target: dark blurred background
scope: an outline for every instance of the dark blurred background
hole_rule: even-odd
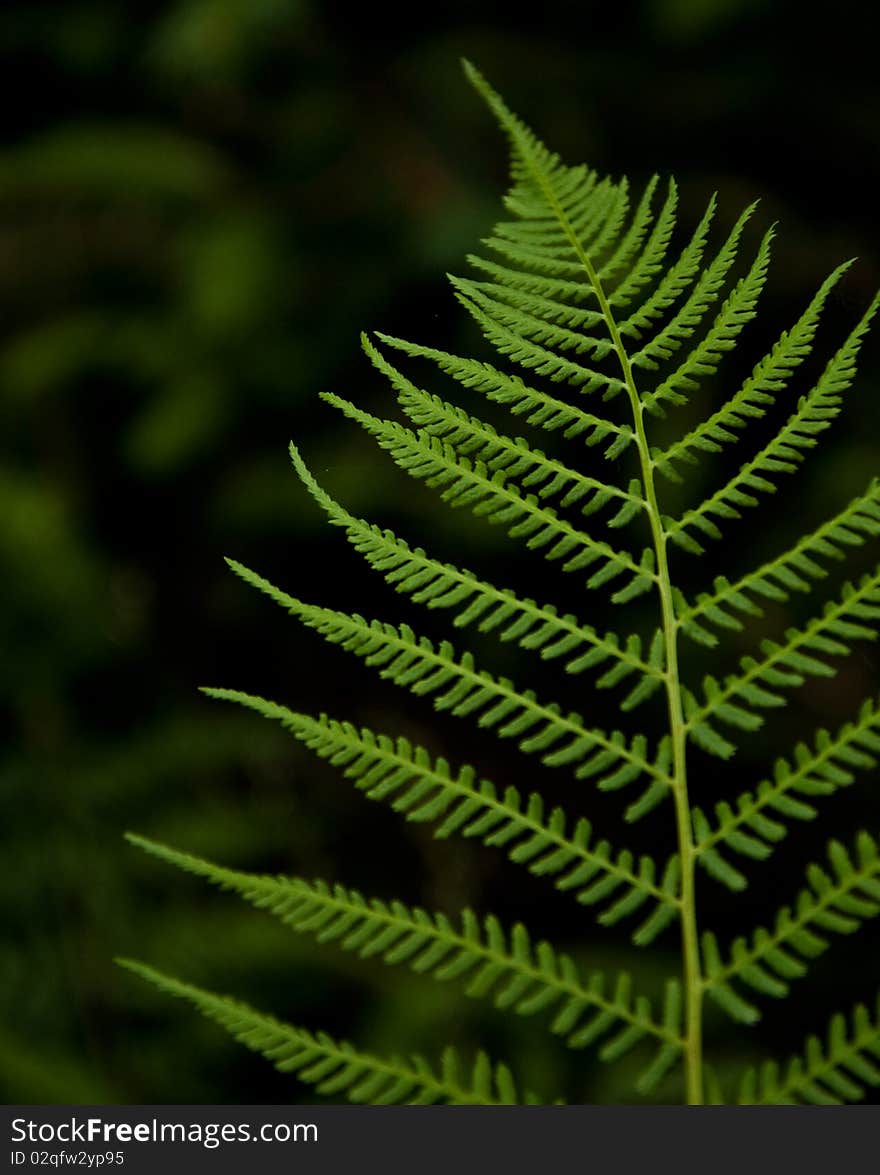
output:
[[[467,901],[552,933],[589,966],[639,965],[650,989],[675,960],[674,934],[648,958],[491,850],[437,842],[356,794],[336,773],[268,723],[203,699],[199,684],[229,685],[410,736],[527,790],[550,774],[402,696],[233,579],[220,558],[231,554],[303,597],[393,619],[414,614],[353,556],[297,483],[285,453],[292,436],[329,489],[351,508],[445,554],[548,595],[541,562],[510,568],[511,549],[503,537],[418,490],[358,431],[317,400],[328,389],[391,414],[393,399],[359,352],[358,331],[375,328],[441,346],[480,347],[443,280],[493,223],[505,173],[504,146],[457,64],[467,55],[565,157],[643,182],[656,170],[680,178],[683,220],[691,225],[718,188],[721,227],[760,194],[756,230],[781,221],[772,276],[745,355],[705,388],[707,397],[724,395],[841,258],[861,257],[830,307],[826,354],[880,284],[876,215],[880,122],[875,43],[863,2],[847,0],[811,13],[800,4],[757,0],[645,0],[623,5],[548,0],[525,15],[501,3],[448,3],[393,17],[378,6],[287,0],[193,0],[178,3],[12,0],[0,20],[0,58],[8,96],[0,108],[0,338],[3,794],[0,1091],[12,1102],[278,1102],[308,1099],[307,1091],[112,965],[126,953],[310,1027],[324,1027],[381,1051],[485,1042],[543,1094],[579,1101],[627,1100],[631,1062],[606,1072],[588,1055],[566,1053],[535,1020],[510,1022],[450,989],[300,941],[265,916],[141,857],[120,838],[130,828],[228,864],[335,878],[366,891],[452,911]],[[880,345],[873,339],[834,450],[808,464],[798,483],[714,550],[712,572],[747,567],[838,508],[880,468]],[[819,961],[808,983],[749,1039],[712,1015],[709,1035],[725,1076],[749,1057],[791,1049],[835,1009],[874,995],[879,953],[869,931],[854,948]],[[702,805],[756,782],[770,759],[817,724],[839,725],[878,684],[877,660],[862,648],[834,684],[816,683],[724,773],[697,760],[695,784]],[[746,928],[793,894],[803,867],[833,828],[879,827],[876,776],[826,804],[828,818],[756,872],[756,885],[735,903],[705,882],[706,914],[723,935]],[[619,808],[550,778],[551,797],[615,821]],[[508,651],[497,665],[557,696],[552,676]],[[574,692],[580,709],[614,719],[581,677]],[[581,601],[574,583],[570,602],[589,620],[600,596]]]

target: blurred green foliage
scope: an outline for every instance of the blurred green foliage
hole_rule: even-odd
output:
[[[518,878],[463,846],[440,846],[372,807],[268,724],[215,707],[196,694],[198,683],[232,685],[431,739],[432,717],[388,694],[234,583],[219,558],[230,553],[304,595],[394,617],[402,611],[335,542],[289,472],[284,443],[292,432],[337,497],[417,540],[423,533],[504,560],[501,540],[401,484],[383,457],[317,405],[318,390],[338,390],[368,404],[385,393],[358,357],[357,331],[375,326],[435,343],[474,345],[440,280],[492,221],[504,151],[458,72],[458,56],[471,56],[562,153],[643,180],[655,169],[680,176],[685,219],[719,187],[723,216],[764,192],[763,218],[784,225],[765,309],[768,339],[842,256],[862,255],[835,310],[843,322],[878,284],[876,206],[880,113],[875,54],[861,3],[842,0],[830,14],[762,0],[643,0],[620,6],[551,0],[524,15],[498,3],[452,3],[400,18],[394,9],[296,0],[11,1],[0,25],[0,58],[11,96],[0,114],[0,347],[2,630],[3,943],[0,947],[0,1090],[10,1102],[288,1101],[300,1091],[183,1010],[164,1006],[111,965],[114,953],[132,954],[291,1018],[351,1035],[368,1047],[432,1047],[477,1036],[530,1071],[530,1084],[570,1081],[573,1100],[616,1100],[627,1094],[586,1057],[561,1057],[535,1025],[511,1025],[443,990],[327,953],[136,857],[120,838],[129,827],[222,862],[325,876],[444,908],[508,904],[534,926],[553,929],[553,911],[519,906]],[[858,490],[877,465],[877,342],[869,350],[841,447],[809,470],[796,499],[805,519]],[[803,720],[838,720],[877,677],[877,664],[865,655],[837,690],[809,695]],[[616,947],[585,925],[581,947],[595,964],[616,966]],[[803,1007],[766,1034],[766,1046],[798,1040]],[[441,725],[437,733],[458,756],[471,736]],[[760,891],[729,914],[746,920],[767,903]],[[844,1005],[838,969],[821,972]],[[749,534],[753,551],[779,541]],[[385,848],[365,853],[364,832]],[[784,507],[764,515],[785,527]],[[742,1043],[728,1035],[731,1064]]]

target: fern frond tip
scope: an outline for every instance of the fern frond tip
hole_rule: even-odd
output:
[[[296,715],[286,707],[255,695],[251,695],[239,690],[211,687],[200,687],[200,692],[215,700],[232,702],[254,711],[267,719],[285,722],[295,721]]]
[[[137,833],[130,831],[123,832],[123,839],[136,847],[141,848],[149,852],[157,845],[157,843]]]
[[[115,956],[113,959],[114,964],[128,970],[135,971],[140,965],[135,960],[122,956]]]
[[[137,833],[128,831],[123,834],[124,839],[129,843],[154,856],[175,858],[187,856],[186,855],[163,844]]]
[[[468,80],[474,87],[477,91],[482,93],[484,88],[488,87],[488,83],[482,74],[469,58],[462,56],[460,62],[463,71]]]

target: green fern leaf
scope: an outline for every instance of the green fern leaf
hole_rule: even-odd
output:
[[[565,713],[554,703],[541,703],[530,689],[519,693],[509,680],[478,669],[469,651],[457,656],[448,641],[436,648],[427,637],[419,637],[406,625],[396,626],[300,602],[243,566],[230,560],[230,567],[247,582],[262,591],[330,641],[364,658],[367,664],[378,668],[381,676],[422,696],[432,696],[436,710],[447,710],[456,717],[477,717],[481,728],[494,730],[499,737],[516,739],[520,750],[541,754],[541,761],[548,766],[573,767],[577,779],[595,778],[599,787],[610,791],[648,775],[661,786],[669,782],[662,758],[652,762],[647,756],[647,740],[641,735],[629,741],[619,730],[608,733],[587,726],[576,712]]]
[[[503,474],[505,487],[514,485],[521,496],[533,489],[539,499],[559,497],[561,507],[578,503],[581,514],[590,515],[610,503],[618,508],[618,513],[607,525],[621,525],[643,509],[645,504],[639,493],[637,480],[626,491],[584,475],[530,445],[522,437],[510,438],[500,434],[490,425],[446,402],[419,389],[389,363],[368,340],[363,339],[364,348],[376,367],[385,374],[397,392],[401,407],[426,436],[436,437],[452,447],[459,455],[482,462],[491,474]]]
[[[688,394],[699,389],[699,380],[694,377],[709,375],[715,372],[725,351],[732,349],[740,332],[755,315],[757,299],[766,281],[770,257],[769,248],[773,235],[772,229],[765,236],[751,269],[737,284],[723,305],[710,330],[697,346],[689,352],[682,364],[655,389],[641,398],[645,408],[657,414],[659,405],[663,402],[678,404],[687,402]],[[638,366],[652,366],[654,354],[667,358],[672,348],[668,342],[664,348],[659,348],[653,340],[651,345],[636,354],[632,362]],[[693,323],[689,319],[687,331],[682,327],[673,337],[678,344],[691,333]],[[720,287],[721,279],[710,284],[714,294]],[[722,271],[727,269],[726,256]],[[739,234],[734,237],[734,249]]]
[[[708,234],[716,209],[716,197],[713,195],[701,220],[676,262],[659,279],[653,291],[649,291],[643,302],[635,305],[633,311],[618,324],[622,336],[640,340],[648,329],[672,307],[677,299],[697,277],[707,241]],[[638,261],[628,277],[624,279],[609,295],[609,305],[613,311],[632,304],[634,291],[646,284],[641,281],[631,290],[632,278],[639,270]]]
[[[802,398],[796,411],[776,436],[724,486],[695,508],[688,511],[670,527],[671,533],[693,526],[713,538],[720,538],[722,533],[712,516],[726,520],[741,517],[740,508],[757,506],[759,501],[755,493],[774,493],[777,487],[771,478],[780,473],[792,473],[797,470],[806,453],[816,447],[818,436],[842,410],[842,394],[851,384],[856,372],[855,361],[868,328],[880,305],[880,294],[878,294],[810,392]]]
[[[873,1015],[865,1005],[858,1005],[852,1012],[849,1026],[842,1013],[835,1014],[830,1021],[825,1044],[816,1036],[808,1036],[803,1056],[792,1058],[782,1070],[776,1062],[767,1062],[758,1069],[748,1069],[741,1082],[738,1100],[740,1105],[793,1104],[832,1105],[862,1101],[866,1087],[880,1086],[880,996]]]
[[[741,660],[741,673],[728,676],[721,685],[712,675],[705,678],[703,684],[705,702],[693,708],[689,721],[706,726],[714,716],[734,728],[750,731],[758,729],[765,721],[755,710],[777,707],[785,703],[784,695],[777,691],[801,686],[807,676],[833,677],[835,671],[824,658],[847,656],[852,651],[849,642],[856,640],[874,640],[877,635],[876,621],[880,621],[880,566],[872,574],[863,576],[857,585],[845,583],[838,601],[826,603],[820,615],[807,622],[802,628],[791,628],[785,632],[785,644],[766,638],[761,644],[763,658],[745,657]]]
[[[746,791],[736,798],[733,805],[721,800],[715,807],[716,823],[714,829],[701,809],[694,807],[692,812],[698,861],[709,873],[736,891],[745,887],[747,879],[722,856],[719,845],[748,858],[762,860],[770,856],[774,846],[788,834],[785,820],[813,820],[818,813],[813,801],[852,784],[855,778],[854,771],[873,768],[880,753],[880,710],[872,700],[864,702],[856,721],[844,723],[834,736],[823,730],[818,731],[814,748],[798,742],[790,761],[781,757],[775,765],[774,778],[762,780],[754,792]]]
[[[478,1055],[469,1076],[454,1049],[444,1051],[439,1073],[420,1056],[382,1058],[357,1050],[346,1042],[338,1042],[324,1032],[313,1033],[283,1023],[229,997],[218,995],[180,981],[133,960],[119,959],[118,963],[164,992],[190,1001],[201,1014],[216,1022],[250,1050],[262,1054],[282,1072],[292,1073],[325,1096],[342,1096],[354,1103],[426,1105],[435,1104],[468,1105],[538,1104],[539,1099],[528,1093],[521,1103],[512,1076],[505,1065],[493,1065],[484,1052]]]
[[[743,623],[737,614],[755,617],[763,614],[754,597],[779,602],[789,599],[792,591],[807,592],[828,573],[818,559],[839,561],[845,558],[847,548],[863,545],[867,540],[880,535],[880,481],[874,480],[865,493],[854,499],[835,516],[801,539],[786,552],[732,583],[724,577],[716,577],[713,593],[700,593],[693,605],[689,605],[681,593],[677,594],[678,616],[681,629],[694,640],[713,647],[719,639],[699,622],[704,619],[722,630],[742,630]]]
[[[661,471],[667,465],[676,461],[695,461],[693,450],[715,453],[726,443],[735,442],[749,421],[762,418],[780,393],[784,391],[791,375],[810,353],[822,311],[833,288],[852,265],[851,261],[841,265],[827,278],[791,330],[782,334],[771,350],[754,368],[751,375],[725,405],[679,440],[661,452],[655,451],[654,458]]]
[[[443,372],[453,377],[463,386],[481,393],[490,401],[505,406],[515,416],[522,416],[528,424],[549,431],[561,430],[566,440],[587,433],[586,443],[592,447],[609,437],[613,438],[605,452],[606,458],[615,459],[627,448],[634,436],[631,426],[618,424],[585,411],[579,406],[552,396],[547,392],[530,387],[517,376],[501,372],[490,364],[457,356],[379,332],[375,335],[385,344],[412,356],[432,360]]]
[[[668,360],[692,336],[702,320],[721,294],[727,275],[735,260],[743,230],[756,205],[752,205],[743,212],[713,260],[700,275],[692,293],[661,330],[656,333],[647,344],[633,354],[633,366],[655,371],[662,360]],[[696,233],[697,249],[701,255],[705,232],[714,213],[714,199],[704,218],[705,230],[701,224]],[[672,389],[669,396],[653,396],[651,403],[655,409],[655,414],[663,414],[657,403],[661,398],[679,403]],[[698,272],[698,265],[688,260],[687,277],[692,278]],[[668,310],[669,302],[661,307]]]
[[[654,1050],[638,1082],[644,1092],[680,1066],[688,1104],[725,1103],[719,1078],[704,1064],[704,1001],[711,999],[741,1024],[759,1020],[756,996],[783,998],[835,935],[859,932],[880,912],[880,851],[866,831],[851,850],[832,840],[826,865],[810,865],[804,888],[772,921],[724,948],[700,920],[697,889],[703,874],[737,892],[747,887],[750,863],[767,859],[796,822],[814,818],[819,800],[845,788],[880,759],[880,708],[870,700],[833,734],[820,728],[740,795],[718,795],[715,779],[694,777],[701,752],[730,760],[738,739],[764,725],[808,677],[832,677],[858,641],[874,639],[880,619],[880,567],[817,603],[808,621],[765,637],[733,673],[694,674],[684,654],[682,635],[712,650],[762,616],[762,605],[821,589],[832,565],[880,536],[880,480],[766,562],[737,577],[713,573],[689,600],[679,586],[677,558],[709,556],[703,547],[801,467],[843,408],[861,347],[880,302],[878,294],[810,388],[795,387],[822,327],[823,311],[852,263],[839,265],[721,407],[704,404],[706,384],[730,352],[744,344],[769,274],[771,227],[741,263],[753,203],[711,244],[716,197],[669,262],[676,231],[678,189],[653,177],[635,198],[627,181],[566,164],[542,143],[471,65],[464,68],[511,143],[507,217],[488,234],[468,276],[451,276],[453,294],[500,357],[495,364],[378,332],[361,340],[369,361],[395,395],[407,424],[375,416],[335,394],[323,398],[366,432],[407,475],[504,530],[514,542],[545,557],[539,600],[460,567],[345,509],[318,484],[294,446],[291,457],[305,489],[359,554],[391,587],[463,633],[477,631],[523,653],[522,683],[534,653],[579,685],[588,670],[597,689],[620,690],[620,724],[606,730],[580,714],[478,666],[472,651],[397,625],[300,601],[233,560],[231,569],[329,641],[358,656],[386,679],[581,780],[633,796],[623,814],[632,823],[664,807],[676,837],[655,859],[595,835],[592,823],[506,781],[500,786],[407,740],[321,715],[315,717],[231,689],[205,691],[280,723],[313,752],[340,768],[358,790],[407,818],[495,849],[593,912],[602,926],[635,925],[631,940],[644,948],[677,921],[681,937],[681,977],[667,983],[661,1012],[631,990],[630,973],[581,975],[571,958],[525,930],[465,910],[456,918],[328,883],[239,873],[133,836],[133,843],[270,911],[299,933],[443,980],[462,980],[466,992],[523,1015],[550,1014],[550,1028],[574,1048],[594,1043],[608,1062],[649,1041]],[[518,1099],[511,1074],[480,1056],[468,1077],[450,1052],[438,1071],[420,1058],[380,1060],[136,966],[141,974],[198,1006],[248,1043],[327,1092],[366,1101],[514,1104]],[[740,1102],[855,1102],[877,1078],[878,1027],[860,1007],[849,1025],[836,1016],[826,1046],[810,1037],[804,1059],[747,1072]],[[690,466],[737,442],[788,399],[791,406],[776,433],[721,486],[664,511],[666,479],[687,495]],[[640,603],[612,631],[553,602],[552,575],[576,572],[591,590],[608,584],[619,617],[636,597]],[[687,402],[696,419],[663,447],[651,443],[655,420]],[[394,351],[403,365],[429,365],[467,404],[426,390],[387,357]],[[520,436],[483,418],[473,399],[480,396],[532,432]],[[636,710],[654,725],[650,737],[632,721]]]
[[[880,914],[880,855],[876,841],[864,831],[857,838],[855,864],[840,841],[829,844],[828,856],[833,876],[817,864],[811,865],[806,872],[807,887],[800,891],[792,908],[786,905],[777,913],[772,930],[759,928],[748,938],[735,939],[730,949],[728,962],[722,962],[714,934],[706,932],[702,938],[707,972],[706,984],[709,995],[736,1018],[751,1023],[758,1018],[758,1011],[731,991],[731,980],[737,980],[762,994],[779,998],[787,995],[790,982],[806,975],[808,961],[825,951],[829,944],[825,933],[851,934],[857,931],[865,920]]]
[[[441,981],[465,980],[467,996],[492,999],[497,1008],[512,1009],[522,1016],[553,1011],[551,1030],[573,1048],[584,1048],[605,1038],[599,1050],[600,1059],[616,1060],[645,1038],[653,1038],[664,1058],[673,1064],[681,1047],[680,1022],[669,1023],[680,1014],[680,990],[676,980],[668,984],[663,1023],[655,1021],[650,1001],[642,995],[633,996],[631,976],[621,972],[612,983],[598,970],[582,979],[573,960],[544,941],[535,943],[521,922],[507,930],[491,915],[481,921],[468,909],[463,910],[458,927],[447,916],[363,896],[340,885],[250,874],[223,868],[140,837],[128,835],[131,842],[163,860],[235,892],[259,908],[269,911],[297,932],[314,934],[321,943],[334,943],[365,958],[379,956],[386,964],[407,965],[414,971]],[[650,1068],[652,1082],[660,1079],[655,1056]]]
[[[394,422],[375,418],[329,392],[323,398],[359,424],[387,450],[398,465],[413,477],[425,480],[430,487],[442,489],[442,498],[453,506],[466,506],[492,523],[508,525],[510,537],[525,539],[528,549],[540,550],[549,561],[565,560],[561,565],[562,571],[571,572],[599,565],[586,582],[588,587],[597,588],[627,573],[631,578],[611,596],[613,602],[624,603],[650,590],[656,581],[653,552],[646,547],[637,563],[632,556],[576,528],[550,507],[544,506],[535,494],[522,494],[515,484],[508,484],[503,471],[492,472],[482,461],[459,456],[452,446],[440,438],[416,434]]]
[[[613,666],[595,683],[601,689],[638,675],[640,679],[620,705],[625,711],[633,708],[663,685],[663,632],[656,632],[644,660],[642,638],[632,633],[624,641],[612,631],[602,635],[570,614],[561,615],[553,605],[540,605],[530,599],[520,599],[511,589],[501,589],[479,579],[471,572],[430,558],[420,547],[414,550],[392,533],[353,517],[324,492],[311,475],[295,447],[291,446],[291,458],[303,483],[334,524],[344,528],[352,545],[397,589],[427,607],[456,609],[454,624],[457,628],[476,623],[481,632],[496,632],[500,641],[515,641],[521,648],[539,651],[543,659],[567,658],[564,667],[567,673],[577,674],[613,660]]]
[[[677,856],[672,857],[661,872],[653,859],[643,854],[637,861],[629,850],[614,851],[606,839],[594,843],[591,823],[582,817],[575,824],[558,805],[547,818],[542,797],[532,792],[526,804],[514,786],[505,787],[502,795],[491,781],[477,779],[475,769],[466,765],[453,774],[445,759],[433,759],[426,750],[402,738],[395,739],[322,716],[316,719],[235,690],[205,689],[208,696],[241,704],[283,725],[319,755],[340,767],[369,798],[391,802],[393,808],[414,822],[439,822],[435,835],[444,839],[454,833],[481,839],[487,845],[506,849],[511,860],[528,868],[533,875],[551,877],[556,888],[571,893],[580,904],[592,907],[612,902],[599,916],[600,922],[610,926],[650,905],[653,910],[632,935],[637,945],[649,945],[677,916],[680,868]]]

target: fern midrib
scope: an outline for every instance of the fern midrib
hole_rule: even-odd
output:
[[[702,1044],[702,1009],[703,987],[696,914],[695,887],[696,857],[691,822],[687,780],[686,735],[677,653],[678,621],[676,617],[666,549],[666,534],[661,519],[654,478],[654,467],[644,425],[642,404],[636,387],[631,365],[612,310],[599,277],[541,168],[535,166],[530,151],[521,153],[554,212],[562,225],[595,293],[621,367],[632,411],[646,504],[656,559],[655,577],[660,597],[666,656],[666,685],[673,754],[673,776],[671,782],[675,804],[678,845],[681,867],[681,923],[686,1001],[685,1064],[688,1105],[703,1105]]]

